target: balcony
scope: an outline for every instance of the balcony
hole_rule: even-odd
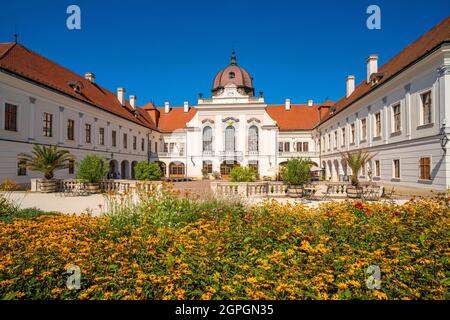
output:
[[[208,157],[215,156],[215,151],[211,150],[204,150],[203,149],[202,154],[204,157]]]
[[[243,152],[241,151],[221,151],[220,150],[219,155],[222,161],[228,160],[237,161],[242,161],[243,157]]]
[[[315,157],[319,157],[319,153],[317,152],[278,152],[278,156],[280,157],[289,158],[296,158]]]
[[[248,156],[259,156],[260,152],[261,151],[255,150],[248,150],[246,154]]]
[[[183,157],[186,155],[184,151],[182,152],[162,152],[154,153],[156,152],[151,152],[150,155],[151,158],[166,158],[179,157]]]

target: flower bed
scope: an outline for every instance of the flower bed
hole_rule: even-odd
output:
[[[282,205],[274,201],[246,209],[239,205],[216,202],[200,203],[196,200],[176,199],[167,194],[154,199],[155,195],[140,195],[147,201],[144,205],[127,203],[125,198],[116,206],[116,211],[103,218],[59,215],[0,221],[0,294],[3,298],[40,299],[448,299],[450,279],[449,264],[449,196],[413,200],[401,206],[347,202],[325,204],[318,209],[308,209],[300,205]],[[67,275],[66,270],[72,264],[81,268],[81,290],[70,290],[66,288]],[[372,290],[365,285],[369,275],[365,272],[370,265],[379,266],[381,271],[381,288]],[[169,211],[173,216],[164,216]]]

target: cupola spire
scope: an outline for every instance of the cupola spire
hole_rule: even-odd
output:
[[[231,59],[231,63],[229,64],[233,65],[237,65],[236,60],[236,56],[235,51],[236,50],[232,49]]]

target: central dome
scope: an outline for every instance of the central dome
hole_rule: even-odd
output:
[[[236,62],[236,56],[234,50],[232,52],[230,65],[218,72],[214,79],[212,93],[214,96],[219,95],[223,92],[223,90],[226,85],[233,84],[237,86],[239,92],[250,96],[254,96],[254,89],[252,83],[252,79],[249,73],[243,68],[238,66]]]

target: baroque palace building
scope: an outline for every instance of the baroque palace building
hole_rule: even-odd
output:
[[[384,184],[442,190],[450,187],[450,160],[448,139],[450,135],[450,16],[421,37],[379,68],[377,55],[370,55],[366,63],[367,77],[356,86],[354,76],[347,76],[345,96],[336,102],[294,104],[288,99],[277,105],[267,104],[262,93],[255,95],[252,76],[237,63],[234,51],[229,64],[214,77],[210,98],[199,96],[197,104],[191,107],[186,101],[183,106],[175,107],[166,102],[163,108],[150,103],[138,108],[135,95],[126,98],[124,88],[118,88],[115,94],[97,84],[93,73],[89,72],[82,77],[17,43],[0,43],[0,181],[7,178],[25,184],[39,175],[22,168],[17,154],[31,151],[33,144],[56,145],[68,150],[79,160],[88,154],[98,154],[109,162],[111,177],[127,179],[134,178],[134,166],[140,161],[159,162],[166,176],[186,176],[200,179],[203,168],[209,173],[218,172],[226,176],[235,164],[255,167],[261,177],[274,178],[279,166],[291,158],[299,157],[310,158],[316,170],[332,181],[338,181],[351,174],[340,156],[342,152],[365,149],[375,156],[360,172],[361,178],[379,181]],[[57,172],[57,178],[75,178],[77,168],[72,164],[67,170]]]

